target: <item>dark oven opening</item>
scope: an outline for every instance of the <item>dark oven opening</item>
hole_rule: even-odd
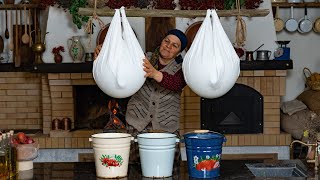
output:
[[[107,95],[98,88],[98,86],[92,85],[81,85],[73,87],[74,91],[75,103],[75,116],[74,129],[102,129],[105,131],[111,131],[119,129],[125,129],[126,122],[125,121],[125,116],[127,105],[129,98],[119,99],[111,97]]]
[[[201,98],[201,129],[206,129],[218,132],[225,134],[244,134],[263,133],[263,96],[259,92],[252,88],[246,85],[236,83],[230,91],[221,97],[213,99]]]

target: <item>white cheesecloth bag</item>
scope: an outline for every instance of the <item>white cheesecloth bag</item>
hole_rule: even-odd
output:
[[[125,98],[130,96],[137,92],[141,88],[144,83],[146,78],[144,77],[145,73],[143,70],[143,60],[145,56],[141,47],[126,17],[124,7],[120,9],[116,9],[101,50],[93,65],[93,76],[96,83],[101,90],[108,95],[115,98]]]
[[[233,87],[239,76],[240,70],[240,60],[222,26],[215,10],[207,10],[206,16],[201,26],[198,31],[190,48],[185,55],[182,66],[185,80],[188,86],[198,95],[205,98],[215,98],[223,96],[225,94]]]

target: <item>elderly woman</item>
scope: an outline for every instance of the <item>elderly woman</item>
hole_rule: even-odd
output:
[[[145,58],[143,66],[146,73],[145,76],[147,79],[141,89],[131,97],[128,103],[126,113],[126,121],[128,124],[128,132],[134,136],[140,133],[153,132],[167,132],[176,134],[179,138],[180,99],[181,93],[186,84],[182,70],[182,63],[183,59],[181,53],[187,45],[187,39],[184,33],[177,29],[171,29],[167,34],[159,46],[152,55],[150,59]],[[137,158],[139,153],[138,148],[133,144],[130,157],[133,161],[138,160]],[[179,146],[177,146],[176,153],[176,163],[180,162],[180,151]],[[95,58],[99,52],[101,47],[98,47],[95,52]],[[179,164],[175,164],[175,168],[179,168]]]

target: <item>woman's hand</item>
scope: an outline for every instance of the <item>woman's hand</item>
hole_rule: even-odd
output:
[[[154,79],[158,82],[161,82],[163,77],[163,76],[162,72],[159,71],[154,68],[152,64],[151,64],[147,58],[145,58],[144,61],[143,66],[144,66],[143,70],[146,72],[145,77],[153,78]]]
[[[94,61],[96,59],[100,52],[102,47],[102,44],[98,45],[95,49],[94,54]]]

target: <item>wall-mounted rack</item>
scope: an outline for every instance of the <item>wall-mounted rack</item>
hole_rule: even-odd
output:
[[[151,10],[135,9],[127,9],[126,12],[126,16],[129,17],[183,17],[188,18],[201,17],[205,17],[206,15],[206,10],[163,10],[155,9]],[[242,9],[240,10],[240,14],[241,16],[252,17],[263,17],[268,15],[270,11],[268,10],[270,9]],[[217,13],[219,17],[228,17],[235,16],[239,15],[238,10],[217,10]],[[111,9],[103,8],[99,9],[95,9],[98,16],[107,16],[112,17],[114,14],[115,10]],[[93,12],[94,12],[94,8],[79,8],[79,14],[81,15],[92,16]]]
[[[27,9],[31,9],[38,8],[38,5],[36,4],[0,4],[0,10],[17,9],[23,9],[25,6]]]
[[[281,8],[290,8],[292,6],[296,8],[304,8],[305,6],[309,8],[316,8],[320,7],[320,2],[314,2],[310,3],[272,3],[273,8],[274,7],[278,7],[277,6]]]

